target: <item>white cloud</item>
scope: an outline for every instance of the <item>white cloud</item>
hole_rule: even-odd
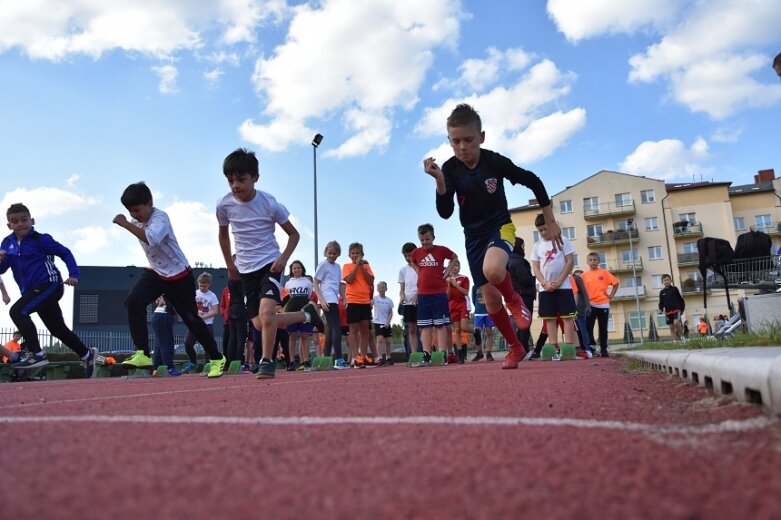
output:
[[[461,99],[452,98],[443,102],[440,106],[426,109],[423,117],[416,126],[416,132],[426,136],[446,134],[445,121],[457,103],[469,103],[480,113],[486,135],[485,147],[507,155],[515,160],[532,162],[549,156],[585,124],[587,112],[580,107],[566,111],[557,109],[561,101],[570,91],[570,85],[574,80],[574,75],[561,72],[550,60],[543,60],[530,68],[525,75],[509,86],[498,86],[482,95],[474,95]],[[447,145],[443,145],[425,154],[443,161],[453,154]]]
[[[457,0],[433,0],[426,2],[415,0],[378,0],[371,2],[355,2],[348,0],[325,0],[317,10],[307,3],[296,7],[285,42],[274,50],[272,55],[261,57],[257,62],[253,79],[257,90],[264,101],[265,109],[262,122],[245,121],[240,130],[244,138],[263,148],[274,151],[285,149],[292,142],[308,142],[312,133],[307,127],[307,120],[328,118],[342,114],[342,120],[351,134],[342,153],[353,153],[358,145],[366,152],[384,147],[388,136],[370,132],[360,126],[364,119],[353,114],[382,114],[389,119],[395,109],[407,110],[417,103],[417,93],[433,60],[433,49],[439,46],[451,45],[458,35],[461,5]],[[285,134],[265,139],[274,127],[283,128]]]
[[[30,211],[32,217],[41,220],[46,217],[62,215],[83,210],[99,203],[97,199],[83,196],[63,189],[51,187],[41,187],[32,189],[20,188],[7,192],[0,201],[0,207],[4,211],[13,203],[23,203]]]
[[[66,184],[69,188],[73,188],[79,180],[80,180],[81,176],[80,174],[74,174],[72,175],[66,179]]]
[[[742,125],[740,126],[722,126],[716,129],[710,137],[710,140],[714,142],[725,143],[734,143],[738,141],[742,134],[744,129]]]
[[[531,61],[532,56],[519,48],[508,49],[504,52],[492,47],[487,50],[488,57],[484,59],[468,59],[459,66],[461,77],[456,81],[456,85],[463,85],[473,91],[482,91],[487,87],[493,85],[500,79],[502,72],[509,71],[517,71],[525,69]]]
[[[362,155],[372,148],[384,149],[389,142],[392,129],[391,121],[381,113],[366,112],[355,109],[347,111],[345,115],[345,125],[356,133],[337,148],[327,151],[324,155],[328,157],[342,158]]]
[[[666,180],[678,178],[687,178],[693,175],[700,175],[710,170],[702,165],[709,159],[709,147],[707,142],[699,136],[688,149],[683,141],[672,139],[665,139],[658,141],[646,141],[640,144],[624,161],[620,166],[620,170],[636,175],[643,175]]]
[[[152,67],[152,71],[158,75],[160,79],[158,87],[160,92],[164,94],[174,94],[179,92],[176,82],[178,75],[178,69],[172,65],[164,65],[162,66]]]
[[[86,257],[94,254],[109,247],[111,238],[114,238],[110,228],[106,228],[98,226],[90,226],[74,230],[70,233],[77,238],[73,244],[72,251],[76,258]]]
[[[208,207],[203,202],[178,200],[163,209],[168,214],[178,242],[186,257],[192,265],[196,262],[203,262],[214,265],[222,265],[224,262],[218,242],[218,226],[214,210]]]
[[[574,42],[606,33],[630,33],[642,27],[663,25],[674,16],[680,5],[679,0],[591,0],[587,1],[577,0],[549,0],[547,6],[548,14],[567,39]]]
[[[216,84],[223,75],[224,73],[219,67],[214,69],[210,70],[203,73],[204,78],[211,84]]]
[[[286,0],[269,0],[265,1],[249,0],[222,0],[223,23],[226,27],[221,39],[225,44],[233,44],[241,42],[256,42],[255,33],[256,27],[269,18],[279,22],[289,11]]]

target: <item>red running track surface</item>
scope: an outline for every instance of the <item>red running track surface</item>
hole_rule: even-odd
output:
[[[756,406],[738,404],[662,374],[630,372],[622,361],[614,358],[563,362],[522,362],[518,370],[501,370],[499,362],[412,369],[400,366],[348,371],[279,373],[274,380],[259,381],[252,375],[147,379],[100,379],[2,384],[0,436],[3,440],[0,509],[2,518],[92,519],[215,518],[660,518],[781,518],[781,426]]]

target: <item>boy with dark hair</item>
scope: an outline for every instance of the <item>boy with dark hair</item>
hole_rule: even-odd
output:
[[[525,348],[518,339],[502,303],[503,299],[520,329],[527,329],[531,322],[531,314],[513,288],[507,268],[508,259],[515,240],[515,228],[511,221],[504,189],[504,180],[529,187],[534,193],[542,209],[553,245],[561,246],[561,231],[555,221],[547,192],[541,180],[533,173],[517,166],[509,159],[495,152],[480,148],[486,137],[478,113],[468,104],[459,104],[447,119],[448,138],[455,155],[439,168],[434,158],[424,159],[424,171],[436,180],[436,206],[440,217],[448,219],[454,211],[454,196],[458,199],[460,220],[465,232],[467,257],[474,284],[482,288],[487,311],[511,348],[501,368],[516,368],[525,355]]]
[[[7,226],[13,232],[3,239],[0,245],[0,273],[4,273],[10,268],[19,287],[21,296],[11,307],[9,315],[24,339],[25,350],[33,354],[13,365],[16,369],[30,369],[44,366],[49,363],[47,356],[41,349],[35,324],[30,315],[36,312],[49,331],[79,356],[86,377],[92,377],[97,349],[87,347],[65,324],[59,302],[64,293],[63,284],[73,286],[78,285],[80,274],[78,266],[70,250],[53,239],[50,235],[40,233],[33,228],[35,222],[26,206],[17,202],[7,209]],[[68,268],[68,278],[63,279],[54,262],[55,255],[63,260]]]
[[[307,303],[301,311],[277,313],[277,306],[281,304],[281,289],[280,278],[288,261],[299,241],[300,235],[289,219],[289,211],[270,194],[256,190],[255,185],[259,179],[258,161],[254,153],[244,149],[237,149],[228,155],[223,162],[223,172],[232,191],[217,201],[216,215],[219,225],[219,243],[231,279],[241,279],[247,306],[248,317],[255,328],[261,331],[262,353],[257,378],[262,379],[274,378],[276,365],[272,358],[277,329],[283,329],[292,323],[308,322],[322,332],[324,327],[315,305],[311,302]],[[284,251],[280,252],[274,233],[277,223],[289,237]],[[234,260],[228,227],[233,235],[236,250]]]
[[[399,297],[402,311],[403,321],[406,326],[407,332],[406,352],[408,359],[412,351],[413,353],[419,351],[418,341],[417,318],[418,314],[417,310],[418,292],[417,286],[418,280],[418,274],[414,267],[411,254],[417,247],[413,242],[407,242],[402,247],[401,252],[407,264],[400,269],[399,276],[400,292]]]
[[[672,283],[672,277],[668,274],[663,274],[662,279],[664,287],[659,294],[659,303],[658,307],[660,312],[664,312],[666,316],[666,321],[669,327],[670,333],[673,340],[683,340],[684,336],[681,324],[682,319],[682,315],[685,309],[685,302],[678,289]]]
[[[773,61],[773,68],[779,77],[780,79],[781,77],[781,53],[777,54],[779,55],[776,55]]]
[[[598,253],[590,252],[587,256],[587,262],[589,270],[582,273],[581,277],[587,291],[591,309],[587,319],[586,327],[588,331],[588,335],[584,337],[592,353],[596,344],[596,338],[594,334],[594,323],[598,326],[600,353],[601,357],[608,357],[608,325],[610,310],[610,303],[618,290],[620,283],[618,279],[607,270],[600,267],[600,259]]]
[[[215,339],[199,315],[195,299],[196,285],[192,270],[177,241],[168,216],[165,212],[154,206],[151,190],[144,182],[130,184],[121,195],[121,203],[130,213],[131,221],[123,214],[117,214],[112,221],[136,237],[145,253],[149,264],[127,296],[125,303],[127,309],[129,330],[137,351],[122,364],[137,367],[145,367],[154,365],[150,353],[147,323],[147,306],[164,293],[189,330],[203,347],[211,362],[208,378],[216,378],[222,375],[226,359],[218,350]]]

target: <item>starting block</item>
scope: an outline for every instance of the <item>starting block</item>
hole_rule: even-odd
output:
[[[334,361],[332,356],[318,356],[313,359],[311,365],[311,371],[328,371],[333,369],[333,365]]]
[[[156,370],[152,373],[153,377],[161,378],[162,377],[168,377],[168,372],[167,374],[168,369],[167,365],[163,364],[164,365],[159,365]]]
[[[436,351],[431,354],[431,358],[430,365],[433,366],[445,366],[445,351]]]
[[[541,352],[541,361],[550,361],[557,357],[556,349],[553,345],[547,344],[542,347]]]
[[[576,349],[575,345],[571,344],[562,344],[560,354],[560,360],[573,360],[577,359],[576,353]]]
[[[419,366],[423,359],[423,353],[421,352],[412,352],[409,357],[407,364],[408,367],[414,367]]]
[[[242,362],[239,360],[232,360],[227,370],[227,374],[231,375],[235,375],[240,373],[242,368]]]
[[[212,363],[209,362],[205,363],[202,370],[199,374],[202,376],[208,376],[209,371],[210,371],[211,364]]]

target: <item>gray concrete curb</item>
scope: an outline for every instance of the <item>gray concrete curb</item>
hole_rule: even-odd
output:
[[[739,348],[721,348],[696,350],[646,351],[627,351],[620,354],[640,361],[651,369],[659,370],[725,395],[733,395],[740,401],[761,404],[773,413],[781,415],[781,347],[743,347]]]

